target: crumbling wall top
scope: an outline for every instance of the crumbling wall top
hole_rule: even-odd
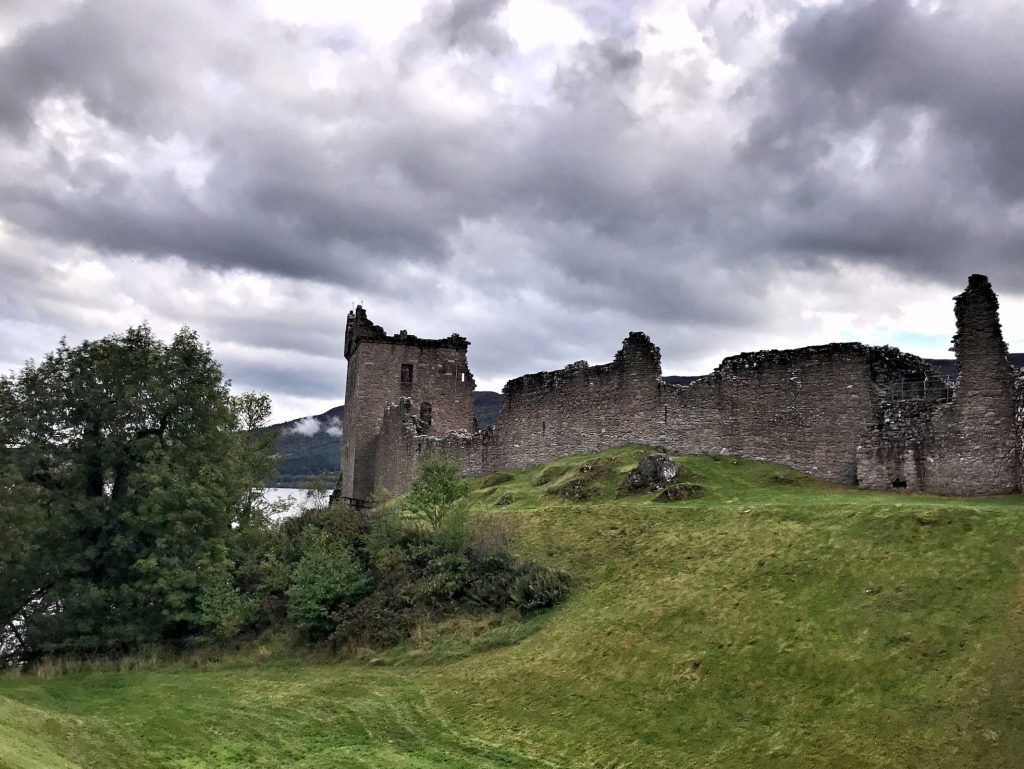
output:
[[[987,277],[980,274],[972,274],[969,279],[967,288],[955,298],[955,314],[957,322],[957,332],[953,339],[953,346],[958,362],[962,364],[979,354],[994,354],[1005,358],[1009,368],[1008,349],[1003,339],[998,313],[998,299]]]
[[[424,348],[447,348],[461,350],[466,350],[470,343],[466,338],[456,333],[440,339],[421,338],[402,330],[398,334],[388,335],[381,326],[374,324],[369,320],[363,307],[360,305],[348,314],[345,339],[345,357],[349,358],[360,342],[365,341],[396,345],[403,345]]]
[[[555,371],[545,371],[524,375],[508,381],[502,391],[505,397],[528,393],[556,390],[568,384],[593,378],[598,379],[619,375],[626,370],[649,369],[654,376],[660,376],[661,370],[660,365],[661,357],[659,349],[644,332],[631,332],[624,341],[621,347],[610,363],[590,366],[585,360],[575,362]]]
[[[715,370],[714,374],[744,374],[763,368],[796,365],[811,361],[815,362],[841,360],[860,360],[870,365],[873,375],[879,375],[883,378],[912,375],[932,375],[931,366],[920,357],[889,346],[872,346],[855,342],[845,343],[834,343],[783,350],[776,349],[743,353],[725,358]]]

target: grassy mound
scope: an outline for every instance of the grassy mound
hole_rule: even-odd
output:
[[[594,456],[569,458],[474,485],[473,509],[511,529],[521,554],[567,572],[575,579],[573,594],[563,606],[519,623],[467,618],[420,628],[403,647],[336,663],[244,658],[195,669],[181,662],[139,671],[0,678],[0,768],[44,767],[427,767],[1017,767],[1024,752],[1024,499],[1013,497],[968,500],[867,492],[823,483],[778,466],[717,457],[678,457],[686,479],[704,490],[700,496],[660,503],[654,494],[617,497],[622,479],[650,449],[629,447]],[[586,477],[586,499],[558,492]]]

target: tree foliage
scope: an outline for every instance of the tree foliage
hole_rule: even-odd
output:
[[[325,638],[334,627],[334,614],[341,608],[352,605],[366,594],[370,584],[367,574],[346,543],[323,530],[310,527],[303,532],[302,554],[294,572],[294,581],[288,592],[288,616],[311,638]]]
[[[73,347],[62,341],[56,352],[0,380],[0,523],[7,544],[0,562],[0,617],[8,649],[24,657],[48,653],[85,653],[127,649],[145,642],[184,639],[202,624],[201,596],[230,576],[232,525],[254,515],[250,489],[259,476],[271,471],[264,448],[247,441],[238,430],[266,418],[270,405],[265,395],[232,398],[221,370],[210,351],[189,328],[182,329],[168,344],[158,340],[146,325]]]
[[[425,523],[435,532],[440,531],[453,516],[458,515],[464,507],[469,493],[469,483],[458,476],[459,466],[449,461],[440,460],[427,462],[420,466],[418,473],[405,498],[405,510],[412,519]]]

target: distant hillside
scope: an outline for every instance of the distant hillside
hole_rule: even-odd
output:
[[[662,377],[663,381],[669,384],[680,385],[687,385],[699,379],[703,378],[703,376],[672,375]]]
[[[474,392],[474,409],[479,429],[483,430],[492,425],[498,420],[503,399],[502,393],[488,391]]]
[[[958,367],[955,359],[925,359],[932,367],[939,376],[954,378],[958,375]],[[686,385],[704,377],[701,376],[685,376],[673,375],[661,377],[669,384]],[[1024,368],[1024,353],[1009,353],[1010,364],[1017,368]]]
[[[274,425],[265,429],[277,431],[275,450],[278,457],[278,477],[271,485],[284,486],[305,483],[319,476],[329,476],[332,485],[340,469],[340,451],[344,408],[343,404],[321,414]]]
[[[308,483],[318,478],[325,478],[329,484],[333,484],[340,469],[340,455],[343,419],[345,406],[341,405],[320,414],[273,425],[264,429],[279,431],[274,445],[278,458],[278,477],[270,484],[285,487]],[[475,414],[481,430],[496,421],[500,412],[502,397],[500,393],[484,391],[474,393]]]
[[[958,374],[958,367],[955,359],[925,359],[940,376],[955,378]],[[1010,363],[1017,368],[1024,368],[1024,353],[1009,353]]]

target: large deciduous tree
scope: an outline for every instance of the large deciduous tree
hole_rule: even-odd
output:
[[[197,631],[204,590],[224,584],[231,572],[229,545],[240,515],[251,515],[250,486],[268,469],[264,458],[240,430],[267,416],[266,396],[232,398],[218,363],[192,330],[182,329],[169,344],[156,339],[147,325],[71,348],[63,341],[55,352],[0,380],[0,622],[3,627],[0,654],[23,659],[50,653],[121,652],[143,643],[182,640]]]

